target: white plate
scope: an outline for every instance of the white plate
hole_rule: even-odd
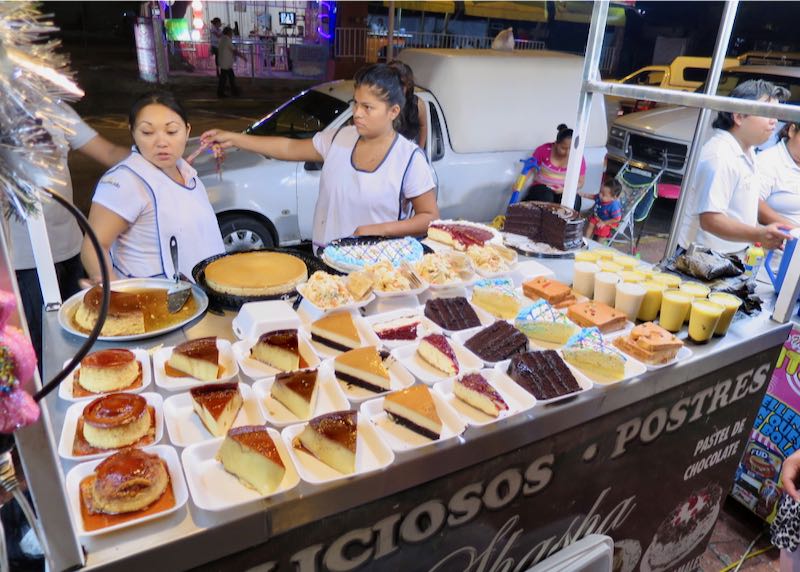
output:
[[[483,359],[465,346],[466,342],[478,333],[482,331],[486,327],[482,326],[481,327],[464,330],[457,332],[450,337],[459,344],[464,347],[464,350],[477,359],[487,367],[492,369],[497,363],[506,362],[511,358],[507,358],[498,362],[492,362]],[[529,349],[534,349],[533,341],[528,337],[528,342]]]
[[[566,394],[550,399],[536,399],[537,406],[548,405],[562,401],[571,399],[587,391],[590,391],[594,386],[594,382],[576,368],[575,368],[568,363],[564,362],[572,373],[581,389],[578,391]],[[505,360],[496,364],[494,369],[507,377],[512,383],[517,384],[514,380],[509,377],[506,373],[511,360]],[[528,391],[519,386],[521,390]]]
[[[304,293],[306,284],[297,285],[297,291],[303,298],[302,304],[307,305],[314,311],[321,315],[333,311],[353,309],[359,308],[365,306],[371,302],[376,296],[372,293],[368,294],[365,298],[357,301],[351,299],[351,301],[336,307],[319,307],[306,297]]]
[[[189,490],[195,505],[202,510],[213,511],[222,511],[260,500],[264,500],[291,490],[299,484],[300,478],[279,432],[271,428],[266,428],[274,443],[285,468],[285,474],[276,490],[263,496],[243,483],[235,476],[224,469],[222,464],[215,457],[224,439],[222,437],[189,446],[180,454]]]
[[[118,451],[118,449],[107,450],[102,452],[88,455],[76,455],[72,454],[77,425],[85,407],[89,405],[91,401],[81,401],[70,406],[66,411],[58,448],[58,452],[61,457],[68,460],[85,461],[106,457]],[[146,447],[159,443],[163,436],[164,425],[163,412],[163,399],[161,395],[156,393],[144,393],[140,395],[146,400],[148,405],[153,407],[155,416],[155,430],[154,441]]]
[[[525,260],[517,264],[510,274],[510,278],[514,281],[515,286],[520,287],[523,282],[538,277],[554,278],[555,274],[552,270],[543,264],[534,260]]]
[[[574,373],[583,375],[596,386],[601,387],[605,387],[630,380],[635,377],[642,375],[647,372],[647,367],[642,363],[623,353],[625,360],[624,374],[621,379],[615,380],[602,376],[598,372],[581,369],[569,363],[566,363]],[[559,354],[563,356],[560,350]]]
[[[361,340],[360,347],[371,346],[380,346],[380,341],[358,311],[351,311],[352,319]],[[329,347],[313,340],[309,333],[308,342],[317,354],[324,359],[337,356],[344,352]],[[310,333],[312,322],[322,316],[313,317],[301,312],[300,314],[304,329]]]
[[[430,391],[438,414],[442,422],[442,429],[439,439],[432,440],[394,422],[383,409],[384,396],[361,404],[360,414],[369,419],[375,426],[382,437],[395,452],[402,452],[440,443],[457,438],[466,430],[466,423],[446,401],[439,392]]]
[[[174,378],[167,375],[165,369],[165,365],[172,353],[174,347],[165,347],[158,350],[153,354],[153,367],[156,385],[168,391],[183,391],[199,385],[203,385],[207,383],[219,383],[231,380],[238,375],[239,369],[233,351],[231,343],[218,337],[217,344],[219,355],[219,364],[222,369],[220,376],[212,382],[208,382],[189,377]]]
[[[134,393],[139,393],[146,389],[150,384],[152,380],[152,374],[150,358],[147,350],[139,349],[133,349],[132,352],[141,366],[142,376],[142,381],[141,386],[131,389],[108,392],[107,393],[121,392]],[[58,394],[60,398],[66,401],[80,401],[90,399],[94,399],[104,394],[94,394],[84,397],[73,396],[73,379],[74,372],[80,370],[80,365],[74,370],[69,373],[65,379],[59,384],[59,390]],[[65,368],[71,360],[64,361]]]
[[[333,375],[330,362],[326,362],[318,370],[318,381],[319,387],[316,404],[311,417],[315,417],[327,413],[349,409],[350,405],[342,388]],[[270,424],[276,427],[281,427],[300,422],[306,422],[308,418],[299,419],[288,408],[272,397],[270,391],[275,379],[275,377],[256,381],[253,386],[257,402],[261,412]]]
[[[390,391],[396,391],[413,385],[415,381],[414,376],[395,358],[394,363],[389,367],[390,381]],[[354,385],[350,385],[337,379],[337,381],[350,402],[356,404],[364,401],[389,392],[376,393]],[[333,368],[333,362],[329,365]]]
[[[404,317],[419,319],[420,323],[417,329],[417,340],[421,337],[434,333],[442,333],[441,328],[426,317],[424,316],[422,308],[418,306],[414,308],[394,310],[389,312],[369,316],[365,318],[366,323],[372,328],[377,324],[383,323]],[[383,340],[378,338],[380,344],[388,349],[392,349],[413,343],[416,340]]]
[[[295,449],[291,442],[306,428],[306,423],[291,425],[283,429],[282,436],[286,447],[302,479],[310,484],[318,484],[357,477],[386,468],[394,461],[394,454],[369,421],[359,414],[357,424],[356,469],[354,473],[349,475],[343,474],[322,462],[312,455],[302,450]]]
[[[255,339],[265,332],[283,329],[296,329],[300,327],[299,317],[288,302],[281,300],[273,300],[269,301],[251,302],[243,304],[238,314],[232,321],[232,328],[235,335],[240,339]]]
[[[66,475],[66,491],[69,505],[76,531],[79,536],[87,537],[101,535],[163,517],[178,510],[187,502],[189,494],[182,470],[180,461],[175,449],[167,445],[157,445],[143,449],[149,453],[156,454],[166,462],[175,499],[175,506],[160,512],[140,517],[118,524],[92,531],[85,530],[81,515],[80,482],[85,478],[93,474],[95,469],[103,460],[97,460],[79,464],[72,468]]]
[[[165,422],[170,440],[176,447],[186,447],[199,442],[217,438],[210,433],[194,410],[190,392],[176,394],[166,399],[163,406]],[[238,387],[243,400],[243,404],[232,426],[236,427],[248,425],[260,425],[264,424],[264,419],[257,405],[254,392],[249,386],[239,382]]]
[[[640,362],[649,370],[655,370],[671,366],[680,361],[684,361],[690,358],[693,353],[691,349],[684,345],[678,352],[675,358],[663,364],[649,364],[644,362]],[[613,347],[625,354],[627,359],[631,359],[632,357],[622,349],[615,346]]]
[[[257,339],[250,339],[234,343],[232,347],[235,358],[243,373],[252,379],[256,379],[273,376],[282,371],[251,357],[251,349],[257,343]],[[307,364],[306,368],[315,368],[319,366],[320,362],[318,355],[312,347],[310,341],[302,330],[298,330],[298,351]]]
[[[447,335],[451,337],[457,333],[470,330],[476,330],[488,326],[494,323],[497,319],[485,310],[470,303],[470,305],[474,310],[480,322],[480,326],[476,326],[462,330],[452,330],[446,329],[432,321],[437,326]],[[425,307],[423,305],[422,307],[423,316]],[[467,297],[467,301],[469,302],[469,297]]]
[[[192,315],[181,321],[166,327],[144,333],[121,336],[99,336],[97,340],[115,342],[130,341],[153,338],[181,328],[203,315],[208,306],[208,296],[197,284],[190,284],[197,308]],[[66,331],[76,336],[88,338],[88,333],[76,329],[73,323],[73,317],[89,288],[75,294],[62,304],[58,313],[58,320],[61,327]],[[122,291],[152,288],[166,290],[175,284],[173,280],[154,278],[132,278],[112,282],[113,291]]]
[[[448,404],[459,414],[466,423],[472,426],[482,426],[496,422],[532,408],[536,403],[536,399],[504,374],[493,369],[485,369],[480,372],[489,383],[501,396],[508,406],[509,410],[501,411],[497,418],[488,415],[463,401],[454,394],[453,389],[456,379],[450,379],[436,384],[433,389],[440,393]]]
[[[429,386],[447,379],[451,379],[456,376],[449,376],[429,364],[418,354],[417,350],[420,342],[416,342],[396,349],[391,352],[401,364],[418,379]],[[483,367],[483,362],[459,343],[449,340],[459,365],[459,375],[472,371],[477,371]]]

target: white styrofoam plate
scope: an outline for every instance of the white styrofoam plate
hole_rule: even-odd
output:
[[[453,377],[448,375],[429,364],[418,354],[417,350],[420,342],[416,342],[396,349],[391,352],[401,364],[418,379],[427,385],[431,385]],[[467,350],[459,343],[451,339],[449,342],[454,352],[459,365],[459,375],[472,371],[478,371],[483,365],[483,361]]]
[[[319,386],[316,403],[311,418],[327,413],[349,409],[350,405],[341,386],[334,378],[330,362],[325,362],[318,370],[318,378],[317,382]],[[300,422],[306,422],[309,418],[300,419],[296,416],[286,407],[271,395],[271,390],[275,377],[259,380],[254,383],[253,387],[258,405],[267,422],[276,427],[281,427]]]
[[[573,374],[580,388],[580,390],[549,399],[536,399],[537,406],[549,405],[574,398],[584,392],[589,391],[594,387],[593,381],[586,376],[583,372],[576,368],[565,362],[567,366]],[[507,370],[511,360],[505,360],[496,364],[494,369],[507,377],[511,382],[516,384],[517,383],[506,374]],[[523,391],[528,391],[520,386]]]
[[[265,332],[283,329],[296,329],[300,327],[300,320],[296,312],[292,309],[291,304],[283,300],[272,300],[268,301],[250,302],[243,304],[237,316],[233,318],[231,325],[234,333],[240,339],[256,339]]]
[[[92,531],[86,531],[81,514],[80,482],[94,473],[95,469],[102,461],[101,459],[79,464],[72,468],[66,475],[66,490],[67,498],[76,531],[79,536],[87,537],[105,534],[124,528],[139,525],[152,520],[160,518],[176,511],[183,507],[189,498],[189,494],[177,452],[170,445],[158,445],[144,449],[147,453],[156,454],[166,462],[175,499],[174,506],[160,512],[136,518],[114,525]]]
[[[303,298],[302,304],[306,304],[315,312],[322,314],[334,311],[353,309],[360,308],[370,303],[375,297],[374,293],[370,293],[364,298],[357,301],[352,299],[348,302],[339,306],[333,307],[322,307],[318,306],[305,296],[305,288],[306,284],[297,285],[297,291]]]
[[[221,437],[191,445],[182,451],[181,458],[189,490],[195,505],[200,509],[214,512],[226,510],[253,502],[260,501],[282,494],[296,487],[299,483],[300,477],[288,452],[279,432],[272,428],[267,428],[285,468],[285,473],[276,490],[264,496],[243,483],[234,475],[226,471],[221,463],[215,457],[224,439]]]
[[[141,385],[133,388],[109,392],[108,393],[120,392],[139,393],[146,389],[150,384],[152,380],[152,374],[150,358],[147,350],[141,349],[131,349],[141,367],[142,375]],[[96,398],[104,394],[94,394],[83,397],[73,395],[73,385],[74,373],[80,369],[80,365],[76,369],[69,373],[65,379],[59,385],[59,397],[67,401],[79,401]],[[71,360],[64,361],[65,368]]]
[[[351,403],[356,404],[389,392],[406,388],[414,384],[415,378],[393,355],[390,359],[392,363],[388,366],[390,377],[390,390],[382,393],[375,393],[371,391],[348,383],[337,379],[336,380]],[[331,359],[330,367],[334,368],[333,364]]]
[[[282,371],[251,357],[251,349],[257,343],[258,339],[246,339],[233,344],[232,347],[235,358],[243,373],[252,379],[256,379],[273,376]],[[320,360],[317,354],[311,345],[310,340],[302,330],[298,330],[298,351],[307,365],[298,369],[314,368],[319,366]]]
[[[170,347],[165,347],[158,350],[153,354],[153,368],[156,385],[168,391],[184,391],[196,386],[208,383],[218,383],[229,381],[238,375],[239,368],[235,358],[231,342],[218,338],[217,343],[219,354],[219,364],[222,370],[217,379],[212,382],[208,382],[189,377],[170,377],[165,370],[165,366],[174,348]]]
[[[363,403],[360,408],[360,413],[372,422],[388,445],[396,452],[407,451],[448,441],[452,439],[456,439],[466,430],[466,423],[459,415],[446,401],[440,393],[431,391],[431,395],[435,405],[437,413],[442,421],[442,429],[439,439],[432,440],[394,422],[383,409],[384,396]]]
[[[92,401],[83,400],[72,405],[66,410],[58,448],[59,457],[70,460],[84,461],[106,457],[118,451],[118,449],[105,450],[101,452],[87,455],[73,455],[73,448],[78,422],[82,415],[85,408]],[[160,394],[147,392],[140,395],[146,400],[148,405],[153,407],[154,413],[155,434],[154,439],[147,447],[159,443],[163,436],[164,427],[163,408],[163,400]]]
[[[692,350],[688,347],[684,345],[677,353],[675,358],[663,364],[649,364],[644,362],[640,362],[649,370],[654,370],[668,367],[682,361],[689,359],[693,354]],[[614,348],[623,353],[627,359],[632,359],[636,360],[637,359],[624,351],[624,349],[614,346]]]
[[[434,333],[442,333],[441,328],[426,317],[424,315],[422,308],[418,306],[416,308],[410,309],[402,309],[366,317],[365,320],[373,329],[376,325],[405,317],[418,319],[420,323],[417,330],[417,340],[421,337]],[[416,340],[383,340],[378,338],[380,343],[388,349],[392,349],[413,343]]]
[[[187,392],[168,397],[164,403],[164,417],[170,441],[177,447],[186,447],[199,442],[215,439],[205,426],[200,418],[194,411],[191,394]],[[258,407],[253,390],[247,385],[239,382],[238,387],[243,400],[243,404],[232,426],[236,427],[248,425],[260,425],[264,423],[264,419]]]
[[[377,346],[380,345],[380,341],[358,311],[350,311],[352,319],[361,340],[361,347],[373,345]],[[308,341],[311,346],[318,355],[324,359],[337,356],[344,352],[329,347],[312,339],[310,335],[311,325],[318,317],[312,317],[304,313],[300,313],[303,323],[305,331],[309,332]]]
[[[553,278],[555,275],[552,270],[542,263],[534,260],[525,260],[518,263],[513,269],[509,276],[517,287],[521,286],[522,282],[541,276],[544,277]]]
[[[359,414],[357,425],[356,458],[356,471],[352,474],[343,474],[324,463],[306,451],[294,448],[292,442],[306,427],[307,423],[291,425],[283,429],[282,435],[285,445],[303,481],[313,484],[318,484],[358,477],[386,468],[394,461],[395,456],[391,449],[384,441],[369,421]]]

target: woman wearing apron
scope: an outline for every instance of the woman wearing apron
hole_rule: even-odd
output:
[[[780,133],[780,141],[775,145],[757,155],[756,162],[759,176],[763,182],[761,197],[767,205],[796,226],[800,225],[800,124],[789,122],[783,128]]]
[[[300,140],[278,137],[262,137],[211,129],[202,135],[203,145],[219,144],[224,148],[235,147],[263,154],[276,159],[291,161],[324,161],[313,223],[313,241],[316,250],[335,239],[355,235],[403,236],[424,234],[429,223],[439,217],[432,171],[421,148],[397,132],[405,102],[405,95],[400,72],[384,64],[374,64],[361,69],[355,77],[353,125],[319,132],[312,139]]]
[[[174,272],[169,246],[171,237],[175,237],[178,245],[180,272],[189,278],[195,264],[213,255],[224,252],[224,247],[216,218],[203,185],[196,172],[182,157],[190,131],[187,115],[181,104],[170,93],[158,92],[143,96],[134,103],[129,116],[129,124],[135,145],[130,156],[105,173],[96,188],[88,219],[103,248],[113,279],[132,277],[172,277]],[[96,281],[100,274],[98,260],[88,239],[84,239],[81,257],[90,279]]]

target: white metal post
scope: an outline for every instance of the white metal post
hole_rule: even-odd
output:
[[[394,58],[393,50],[393,46],[395,22],[395,9],[394,2],[393,0],[389,2],[387,39],[386,54],[386,60],[388,64]]]

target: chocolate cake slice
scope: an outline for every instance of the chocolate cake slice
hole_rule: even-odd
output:
[[[424,315],[444,329],[453,331],[466,329],[482,325],[474,309],[464,297],[456,297],[452,298],[439,298],[426,301]]]
[[[528,337],[506,321],[496,321],[495,323],[477,333],[466,341],[465,347],[482,359],[489,362],[498,362],[509,358],[516,354],[528,351]]]
[[[579,391],[581,388],[571,371],[557,353],[553,350],[545,350],[515,355],[512,359],[507,371],[508,376],[519,385],[538,399],[544,400],[558,397]]]

